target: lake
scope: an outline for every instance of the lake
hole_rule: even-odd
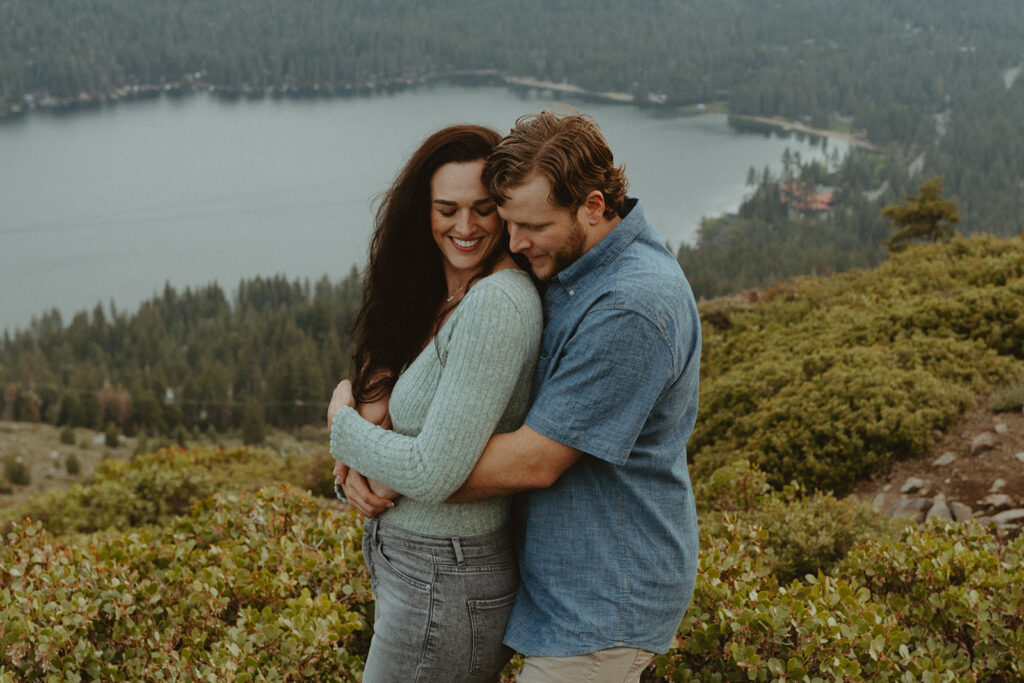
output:
[[[421,139],[444,125],[459,122],[483,123],[506,133],[517,116],[567,101],[596,119],[658,230],[671,245],[693,240],[700,219],[735,209],[744,195],[748,167],[779,169],[784,148],[800,151],[804,159],[820,158],[845,144],[830,141],[825,145],[789,138],[735,132],[721,114],[671,117],[626,105],[579,102],[551,92],[438,84],[395,93],[343,99],[267,99],[229,101],[207,94],[120,103],[68,114],[37,112],[0,125],[0,329],[24,328],[42,312],[56,306],[67,323],[75,312],[113,301],[120,310],[131,310],[169,283],[180,289],[216,281],[230,293],[242,278],[282,274],[290,278],[339,278],[365,259],[374,202]]]

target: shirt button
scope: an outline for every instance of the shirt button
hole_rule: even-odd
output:
[[[575,292],[575,289],[571,288],[569,290],[569,294],[570,296],[574,296]]]

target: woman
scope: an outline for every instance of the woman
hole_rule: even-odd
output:
[[[519,581],[507,527],[509,503],[503,499],[457,504],[443,502],[465,481],[492,433],[516,430],[526,415],[542,325],[540,299],[530,277],[514,263],[507,249],[507,236],[495,205],[480,179],[486,157],[501,138],[495,131],[477,126],[453,126],[430,136],[406,164],[378,210],[362,308],[356,326],[356,379],[339,385],[328,413],[333,457],[401,495],[394,507],[365,523],[363,548],[376,601],[374,631],[363,681],[493,681],[512,653],[500,642]]]

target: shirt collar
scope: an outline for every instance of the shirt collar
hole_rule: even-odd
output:
[[[561,271],[551,279],[551,283],[557,283],[567,289],[578,289],[586,284],[590,275],[595,274],[620,253],[648,226],[648,221],[639,199],[627,197],[625,203],[626,213],[616,227],[576,261]]]

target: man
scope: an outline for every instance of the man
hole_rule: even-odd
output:
[[[452,503],[528,491],[519,502],[523,532],[519,557],[522,579],[504,642],[527,656],[519,681],[636,681],[655,653],[667,651],[692,595],[697,565],[697,523],[684,449],[696,418],[701,327],[692,293],[679,267],[647,219],[639,202],[626,196],[627,181],[595,123],[585,116],[547,113],[521,119],[488,160],[483,176],[509,229],[511,250],[525,256],[538,279],[547,283],[544,299],[546,322],[530,412],[520,430],[492,437],[471,476],[451,499]],[[356,472],[345,483],[350,502],[366,514],[375,514],[388,502],[371,495]]]

